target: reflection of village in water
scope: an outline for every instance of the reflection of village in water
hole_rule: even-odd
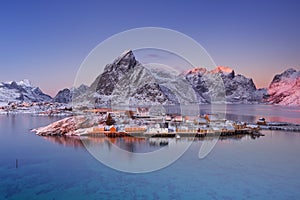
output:
[[[201,142],[205,140],[213,140],[213,137],[204,137],[192,138],[190,137],[177,139],[175,138],[157,138],[159,137],[151,138],[129,137],[128,136],[122,137],[110,137],[102,136],[104,137],[94,136],[80,136],[82,137],[76,136],[58,136],[56,137],[46,136],[42,137],[49,141],[66,147],[79,148],[85,148],[85,145],[91,146],[96,145],[101,145],[108,146],[115,145],[124,150],[129,152],[142,153],[151,152],[167,146],[170,142],[174,141],[177,143],[189,141]],[[249,139],[253,139],[257,138],[248,135],[242,134],[231,136],[221,136],[217,139],[221,142],[236,140]]]

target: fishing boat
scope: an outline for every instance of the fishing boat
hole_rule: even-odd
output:
[[[259,118],[257,122],[257,125],[266,125],[266,121],[265,118]]]

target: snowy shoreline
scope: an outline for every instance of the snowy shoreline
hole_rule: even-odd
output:
[[[44,136],[64,136],[62,135],[71,136],[79,136],[87,134],[93,132],[93,129],[98,127],[100,125],[104,127],[105,123],[105,115],[75,115],[77,116],[66,117],[50,124],[46,126],[33,129],[31,131],[36,133],[37,135]],[[259,125],[252,123],[246,122],[245,127],[263,130],[278,130],[296,132],[300,132],[300,124],[296,124],[281,122],[269,122],[265,125]],[[242,122],[234,121],[234,123],[239,124],[245,124]]]
[[[75,113],[72,112],[72,108],[67,104],[58,103],[46,102],[38,102],[32,103],[24,102],[22,103],[12,103],[8,105],[3,106],[5,105],[0,106],[0,115],[5,115],[26,114],[31,114],[35,116],[71,116]]]

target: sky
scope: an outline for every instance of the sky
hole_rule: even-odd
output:
[[[113,35],[129,29],[143,27],[162,27],[172,29],[183,33],[192,38],[204,47],[217,65],[229,66],[239,73],[252,78],[257,87],[267,87],[275,74],[280,73],[286,69],[292,67],[299,70],[300,66],[300,1],[282,0],[262,1],[219,1],[213,0],[201,1],[160,1],[156,0],[146,1],[90,1],[71,0],[61,1],[57,0],[49,1],[17,1],[1,0],[0,8],[0,82],[13,80],[30,79],[34,85],[38,86],[45,92],[53,96],[62,88],[71,87],[81,64],[92,49],[106,39]]]

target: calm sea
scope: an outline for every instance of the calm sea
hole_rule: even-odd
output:
[[[120,172],[105,166],[88,153],[79,138],[73,137],[40,137],[31,132],[30,129],[48,124],[59,119],[51,117],[35,117],[28,115],[1,115],[0,120],[0,199],[40,199],[44,200],[75,199],[300,199],[300,133],[276,131],[262,131],[266,136],[254,139],[248,136],[231,138],[221,138],[208,156],[203,159],[198,159],[198,153],[203,140],[195,140],[188,150],[178,160],[168,167],[151,173],[133,174]],[[229,105],[227,117],[247,121],[253,121],[262,116],[270,120],[292,122],[299,123],[299,108],[272,106],[250,105]],[[124,138],[119,138],[112,141],[128,151],[135,152],[146,152],[153,151],[165,145],[158,141],[140,140],[132,140]],[[107,145],[109,144],[96,138],[97,142]]]

